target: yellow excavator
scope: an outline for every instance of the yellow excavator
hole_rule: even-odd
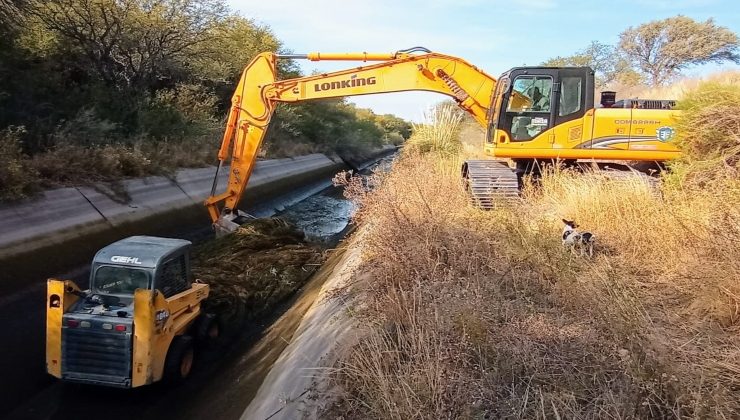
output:
[[[594,72],[589,67],[517,67],[509,70],[496,79],[462,59],[432,52],[420,46],[392,53],[318,53],[281,55],[270,52],[261,53],[245,68],[236,88],[218,156],[219,164],[210,197],[205,202],[217,232],[230,232],[238,226],[238,219],[245,215],[236,209],[254,167],[257,153],[277,104],[369,94],[418,90],[442,93],[451,97],[480,124],[487,129],[484,153],[494,158],[506,158],[514,161],[514,170],[503,160],[469,160],[462,165],[462,178],[477,204],[489,208],[496,196],[517,194],[520,178],[534,170],[536,161],[566,161],[591,160],[663,162],[677,157],[680,151],[672,141],[675,135],[675,102],[666,100],[637,100],[615,101],[615,92],[601,92],[601,107],[594,108]],[[313,61],[339,61],[376,62],[333,72],[277,81],[277,62],[282,59],[307,59]],[[231,160],[227,190],[216,194],[218,174],[229,156]]]

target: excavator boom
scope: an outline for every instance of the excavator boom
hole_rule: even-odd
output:
[[[259,148],[277,104],[348,96],[416,90],[442,93],[451,97],[483,126],[487,124],[491,96],[496,84],[495,79],[462,59],[435,53],[419,47],[390,54],[364,53],[312,53],[304,55],[280,55],[268,52],[258,55],[244,70],[234,93],[225,131],[218,155],[220,169],[227,160],[231,158],[228,184],[225,192],[217,194],[217,184],[215,178],[211,195],[205,203],[217,231],[232,231],[236,226],[233,221],[238,215],[237,206],[252,173]],[[277,64],[279,59],[307,59],[313,61],[347,61],[374,62],[366,65],[329,73],[283,80],[277,80]]]

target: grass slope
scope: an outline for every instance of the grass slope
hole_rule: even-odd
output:
[[[334,378],[344,391],[332,413],[349,418],[405,419],[470,418],[734,418],[740,417],[740,334],[740,186],[737,149],[740,105],[738,84],[704,84],[686,96],[680,134],[686,153],[667,176],[659,195],[640,180],[618,180],[560,170],[546,174],[538,188],[527,188],[523,202],[486,213],[470,206],[457,178],[460,156],[452,157],[446,139],[441,154],[432,147],[410,147],[375,191],[361,196],[362,208],[357,218],[368,227],[363,278],[353,288],[364,304],[355,312],[365,330],[362,340],[348,349]],[[597,236],[597,250],[593,260],[573,256],[561,247],[562,218],[572,218]]]

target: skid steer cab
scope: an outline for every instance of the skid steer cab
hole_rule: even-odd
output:
[[[133,236],[114,243],[98,251],[92,262],[89,289],[81,290],[73,281],[52,279],[48,280],[46,305],[47,312],[46,363],[48,373],[65,381],[125,388],[139,387],[165,379],[175,381],[185,379],[191,372],[196,348],[203,348],[218,338],[219,326],[214,316],[204,313],[201,306],[209,293],[209,286],[192,280],[189,256],[191,243],[185,240],[143,236]]]

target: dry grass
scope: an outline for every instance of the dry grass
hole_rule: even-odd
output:
[[[683,116],[678,122],[677,130],[681,134],[679,141],[684,157],[674,164],[674,183],[698,190],[702,190],[706,187],[736,181],[740,175],[740,77],[734,84],[722,83],[715,81],[704,83],[684,98],[679,104],[684,111]]]
[[[660,196],[638,179],[622,181],[562,170],[545,174],[538,188],[527,188],[522,203],[485,213],[470,206],[458,180],[458,161],[432,153],[424,155],[412,151],[401,158],[379,188],[365,196],[358,218],[369,227],[364,246],[369,250],[362,272],[369,280],[356,284],[364,306],[357,315],[368,332],[343,358],[336,378],[346,392],[336,410],[346,418],[409,419],[496,418],[739,418],[740,411],[740,294],[740,179],[726,176],[723,182],[700,187],[671,181]],[[577,258],[562,250],[560,218],[572,218],[597,235],[597,253],[593,259]],[[695,155],[688,165],[716,153],[714,149]]]
[[[22,152],[20,138],[24,132],[23,128],[10,127],[0,131],[0,201],[21,199],[30,195],[37,191],[39,181],[37,171],[29,165],[29,160]]]
[[[652,87],[645,85],[627,86],[615,84],[606,87],[602,90],[613,90],[617,92],[618,98],[623,99],[631,98],[650,99],[666,99],[681,100],[689,93],[695,90],[702,84],[708,82],[720,83],[727,85],[736,85],[740,84],[740,71],[727,70],[710,74],[704,77],[689,77],[683,78],[671,84],[657,87]]]
[[[413,133],[407,143],[407,147],[424,153],[433,151],[441,154],[445,156],[452,156],[458,153],[461,148],[461,143],[459,138],[459,134],[464,120],[464,115],[454,102],[445,102],[424,112],[424,122],[421,124],[413,124]]]

